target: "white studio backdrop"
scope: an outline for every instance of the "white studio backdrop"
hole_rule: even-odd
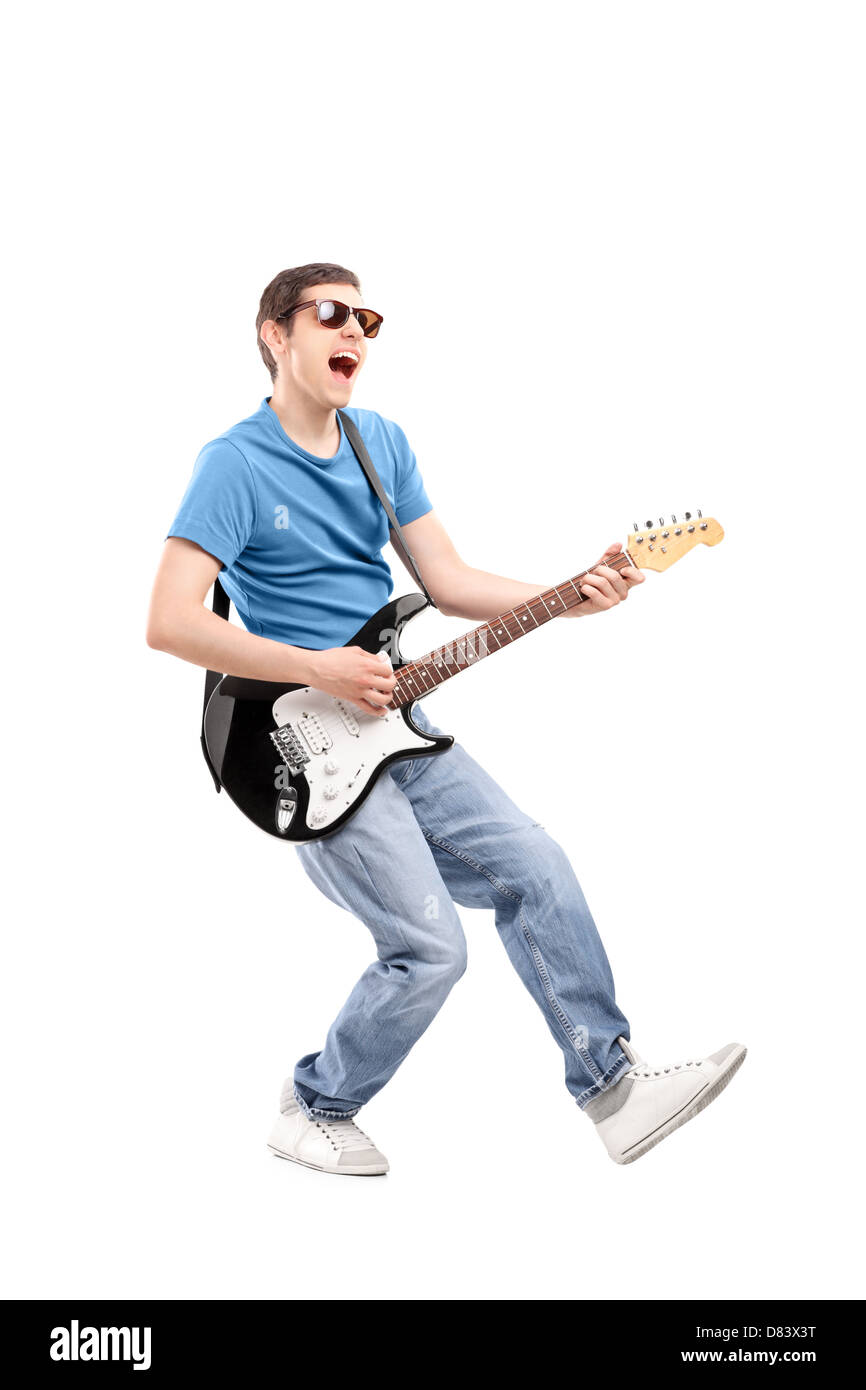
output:
[[[10,19],[2,87],[7,131],[4,281],[7,904],[3,972],[5,1297],[603,1299],[862,1297],[859,1074],[862,956],[859,536],[862,525],[864,314],[864,11],[849,3],[441,4],[429,9],[333,2],[323,11],[288,3],[46,6]],[[320,896],[294,857],[215,795],[197,743],[203,672],[145,646],[145,612],[164,537],[202,444],[255,409],[271,388],[254,343],[258,295],[277,270],[315,259],[349,265],[386,321],[351,399],[404,427],[435,507],[467,563],[547,586],[587,566],[637,521],[699,508],[725,526],[725,540],[648,579],[613,612],[550,626],[427,698],[427,714],[459,739],[568,850],[604,940],[635,1047],[653,1063],[688,1057],[740,1040],[750,1055],[721,1100],[633,1166],[615,1167],[563,1086],[561,1055],[497,938],[492,913],[463,911],[470,968],[394,1078],[358,1118],[392,1163],[387,1180],[345,1183],[272,1157],[265,1147],[284,1075],[315,1048],[374,949],[365,928]],[[428,612],[411,628],[410,656],[471,625]],[[397,593],[416,587],[390,551]],[[530,708],[546,737],[525,741]]]

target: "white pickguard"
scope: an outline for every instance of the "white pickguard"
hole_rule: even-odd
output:
[[[311,829],[324,829],[357,801],[382,759],[400,750],[435,746],[435,739],[415,735],[407,725],[399,708],[389,711],[383,716],[366,714],[357,706],[310,687],[303,687],[280,697],[273,705],[273,717],[280,728],[290,725],[309,759],[301,770],[310,790],[306,821]]]

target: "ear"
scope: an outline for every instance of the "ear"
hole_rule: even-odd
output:
[[[262,324],[259,331],[259,335],[262,341],[272,350],[282,351],[284,347],[286,338],[284,326],[272,319],[266,319]]]

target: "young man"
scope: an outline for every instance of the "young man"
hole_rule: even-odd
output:
[[[630,1025],[616,1003],[609,962],[578,881],[562,848],[456,742],[444,754],[391,763],[353,816],[336,833],[295,847],[307,874],[328,898],[360,919],[371,931],[377,951],[329,1029],[323,1049],[302,1055],[284,1084],[269,1146],[274,1153],[330,1173],[370,1175],[388,1172],[388,1161],[352,1118],[389,1080],[433,1018],[466,967],[466,944],[456,905],[492,908],[505,949],[563,1053],[567,1088],[618,1163],[631,1163],[719,1095],[746,1055],[739,1043],[659,1067],[647,1066],[630,1044]],[[168,535],[152,594],[147,643],[202,667],[245,678],[310,685],[381,717],[397,680],[386,659],[345,644],[388,598],[394,584],[381,550],[390,533],[386,516],[342,430],[337,408],[358,426],[429,592],[446,615],[483,621],[551,588],[485,572],[464,563],[434,511],[403,429],[374,411],[347,406],[382,317],[366,308],[357,276],[336,264],[310,264],[278,273],[262,294],[256,323],[258,346],[274,386],[254,413],[205,445]],[[621,602],[645,576],[635,567],[619,572],[608,564],[622,547],[613,543],[580,586],[587,599],[569,617],[604,611]],[[247,631],[226,622],[205,606],[218,574]],[[412,716],[423,729],[440,734],[418,704]],[[487,1095],[480,1108],[502,1105],[502,1097]]]

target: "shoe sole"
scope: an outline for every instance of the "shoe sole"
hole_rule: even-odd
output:
[[[385,1168],[366,1167],[362,1168],[356,1167],[347,1167],[332,1169],[317,1165],[281,1150],[268,1142],[267,1146],[273,1154],[289,1161],[293,1161],[314,1170],[339,1175],[374,1176],[386,1175],[389,1169]]]
[[[616,1163],[626,1165],[636,1160],[678,1128],[693,1118],[722,1092],[742,1063],[747,1053],[746,1046],[741,1046],[740,1050],[732,1055],[713,1082],[678,1113],[666,1122],[648,1138],[641,1141],[635,1149],[624,1156],[615,1158]]]

